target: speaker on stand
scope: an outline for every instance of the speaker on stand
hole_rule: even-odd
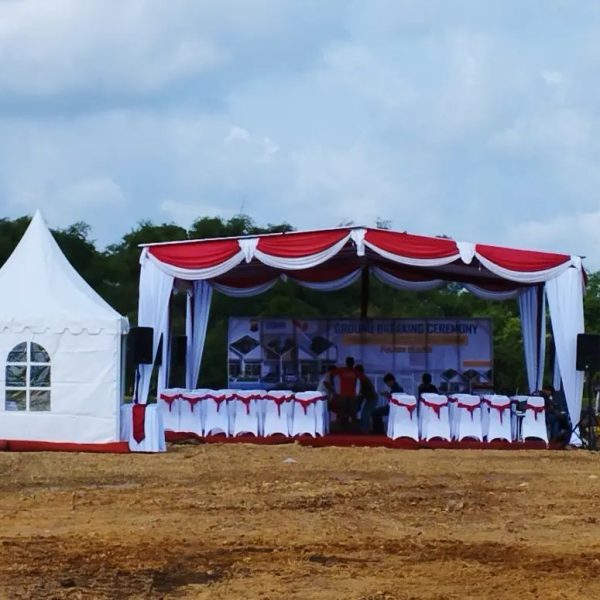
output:
[[[588,399],[588,403],[582,411],[580,419],[573,429],[573,431],[579,431],[579,435],[584,446],[591,450],[597,450],[597,444],[596,428],[597,424],[597,414],[594,405],[594,399],[593,380],[595,375],[600,369],[600,334],[578,334],[577,341],[576,370],[585,372],[587,379]]]
[[[138,402],[137,395],[139,379],[139,365],[144,364],[153,364],[153,328],[149,327],[132,327],[129,331],[126,342],[126,364],[128,369],[132,369],[134,373],[134,380],[132,392],[136,395],[133,402]]]

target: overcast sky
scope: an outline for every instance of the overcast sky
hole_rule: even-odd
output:
[[[381,217],[399,230],[585,254],[589,267],[600,268],[600,203],[600,3],[595,0],[327,0],[0,0],[0,214],[15,217],[40,208],[53,227],[85,219],[101,246],[117,240],[139,220],[174,221],[187,227],[199,215],[231,216],[244,211],[261,224],[287,221],[299,228],[336,226],[343,222],[372,225]]]

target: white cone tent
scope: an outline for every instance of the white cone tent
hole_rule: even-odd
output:
[[[20,242],[0,271],[0,440],[88,444],[105,444],[119,441],[119,422],[122,397],[122,352],[124,336],[128,330],[128,322],[105,302],[83,279],[70,264],[58,246],[41,215],[37,212]]]

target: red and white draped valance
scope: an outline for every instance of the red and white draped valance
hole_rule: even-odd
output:
[[[574,263],[569,255],[531,251],[477,244],[475,248],[475,256],[482,265],[492,273],[499,277],[517,282],[530,284],[544,282],[558,276]]]
[[[389,273],[387,266],[402,265],[416,269],[425,269],[425,280],[453,279],[448,276],[438,277],[448,270],[455,280],[476,286],[482,278],[495,278],[530,285],[554,279],[570,267],[581,269],[580,261],[567,255],[460,242],[445,238],[423,236],[385,230],[364,228],[341,228],[330,230],[264,235],[255,237],[202,240],[151,245],[144,249],[142,260],[149,260],[166,273],[178,279],[193,280],[214,280],[223,276],[235,275],[247,264],[261,281],[249,280],[247,287],[256,288],[266,285],[266,279],[274,280],[284,273],[310,285],[316,283],[318,287],[356,272],[359,267],[374,266]],[[345,272],[334,271],[333,263],[346,263]],[[320,278],[317,282],[311,279],[313,269],[320,269]],[[377,277],[385,279],[387,275],[377,272]],[[218,281],[217,286],[229,285]]]

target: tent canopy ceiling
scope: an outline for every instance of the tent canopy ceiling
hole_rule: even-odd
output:
[[[387,230],[359,227],[324,230],[150,244],[144,245],[146,256],[161,269],[178,279],[195,280],[210,280],[216,283],[236,288],[252,287],[286,275],[305,282],[322,282],[335,280],[367,267],[380,269],[395,277],[412,281],[442,280],[471,284],[500,291],[538,284],[555,278],[571,266],[581,267],[581,259],[569,255],[459,242],[448,238],[423,236]]]

